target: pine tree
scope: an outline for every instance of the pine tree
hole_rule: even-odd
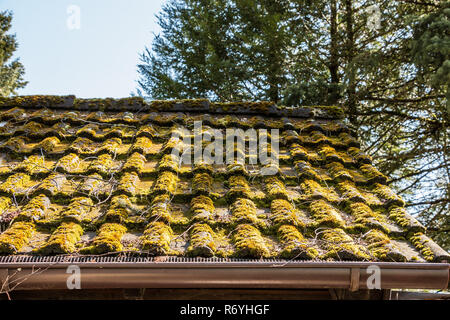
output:
[[[16,93],[16,89],[22,88],[28,83],[23,80],[24,68],[17,58],[9,63],[8,62],[12,57],[18,45],[15,36],[7,33],[11,27],[12,17],[12,13],[5,11],[0,13],[0,96],[8,96]]]
[[[155,37],[150,51],[148,47],[141,56],[141,63],[137,66],[140,77],[138,82],[141,93],[154,99],[175,98],[197,98],[206,97],[212,100],[228,101],[251,100],[269,100],[280,102],[288,85],[295,81],[298,71],[306,76],[312,73],[321,74],[312,59],[305,59],[307,53],[302,48],[299,41],[308,35],[304,20],[299,18],[298,9],[306,10],[299,6],[300,1],[274,0],[171,0],[164,6],[158,20],[163,32]],[[308,94],[307,99],[316,99],[314,94]]]

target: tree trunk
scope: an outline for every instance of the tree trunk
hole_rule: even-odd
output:
[[[328,100],[328,104],[332,105],[337,104],[340,97],[338,86],[339,85],[338,64],[337,26],[337,5],[336,0],[331,0],[330,7],[331,14],[330,21],[331,19],[330,34],[331,41],[330,46],[330,60],[329,69],[331,77],[331,83]]]
[[[353,65],[352,66],[355,54],[354,32],[353,27],[354,22],[353,19],[353,15],[352,0],[345,0],[346,28],[346,35],[347,37],[346,42],[347,68],[348,86],[346,91],[347,95],[347,108],[350,122],[356,129],[358,125],[356,113],[357,113],[356,94],[356,88],[355,75],[356,71]]]

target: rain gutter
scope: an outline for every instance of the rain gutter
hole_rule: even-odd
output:
[[[248,288],[321,289],[338,288],[351,290],[368,289],[368,278],[379,268],[381,289],[446,289],[449,284],[449,263],[441,263],[339,262],[319,262],[244,260],[229,261],[208,259],[175,259],[159,262],[155,259],[147,260],[129,260],[122,261],[112,258],[90,261],[57,261],[3,262],[0,258],[0,285],[4,288],[13,287],[17,290],[67,289],[67,283],[74,270],[80,270],[80,283],[82,289],[145,288]]]

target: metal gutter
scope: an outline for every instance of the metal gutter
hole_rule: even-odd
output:
[[[367,279],[373,274],[366,269],[371,265],[380,267],[381,289],[444,289],[448,287],[450,265],[446,263],[413,263],[329,262],[310,262],[274,260],[270,261],[258,260],[250,261],[246,260],[202,259],[172,259],[160,262],[156,259],[130,260],[120,261],[116,258],[106,258],[101,261],[59,261],[3,262],[0,258],[0,285],[18,290],[67,289],[67,281],[72,274],[67,272],[67,267],[75,265],[80,268],[82,289],[145,288],[244,288],[323,289],[336,288],[354,290],[367,289]]]

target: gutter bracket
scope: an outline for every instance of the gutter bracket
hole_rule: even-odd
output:
[[[353,292],[358,291],[360,287],[359,285],[360,279],[360,268],[358,267],[356,268],[351,268],[350,271],[351,271],[350,278],[350,291]]]

